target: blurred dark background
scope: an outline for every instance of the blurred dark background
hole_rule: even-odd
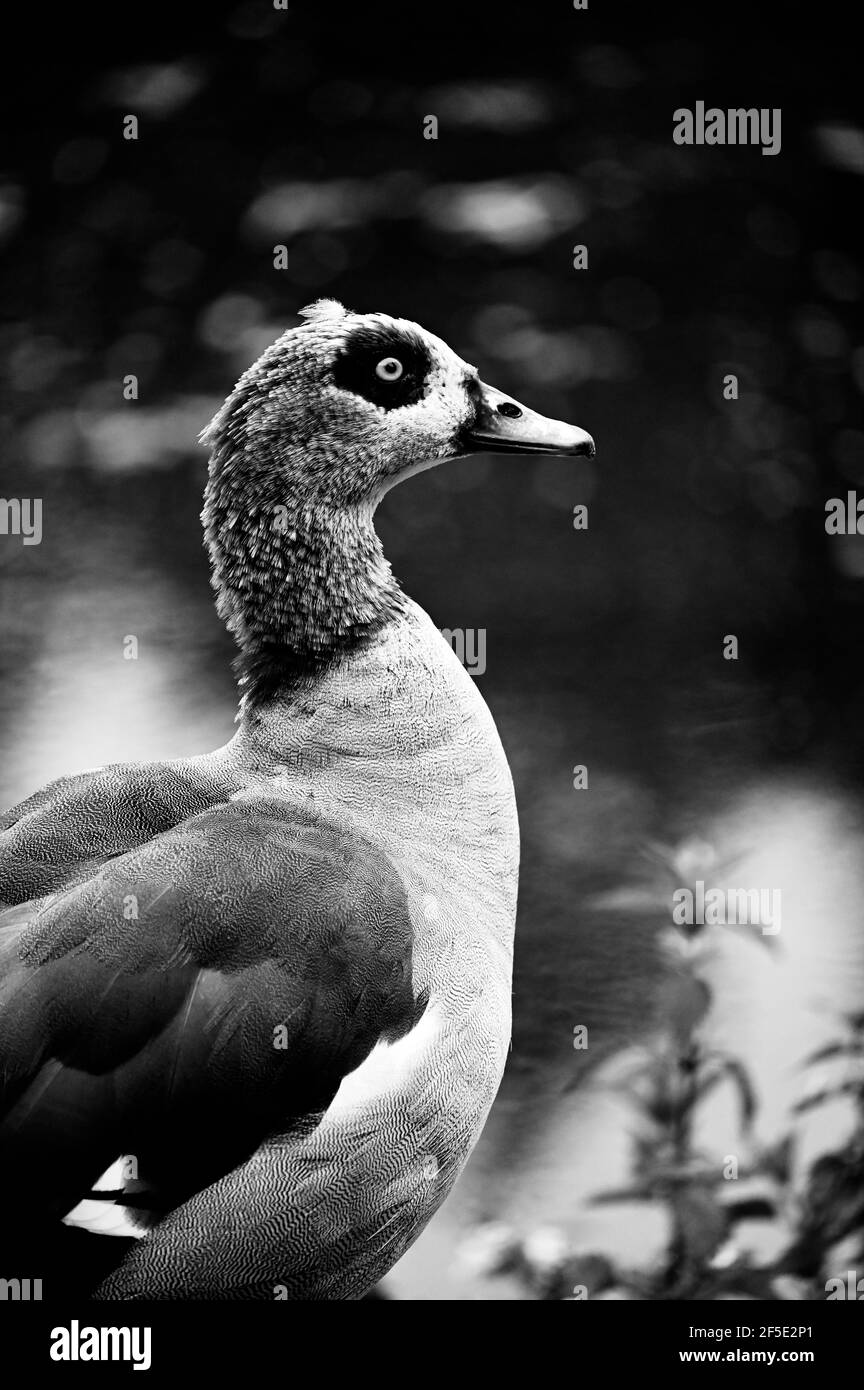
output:
[[[519,400],[590,430],[598,444],[597,462],[477,457],[422,475],[386,498],[378,524],[396,575],[441,627],[486,629],[487,669],[478,679],[511,758],[524,833],[512,1065],[472,1171],[395,1286],[405,1296],[490,1296],[452,1262],[463,1229],[479,1217],[565,1226],[612,1142],[579,1108],[585,1072],[662,1023],[664,963],[657,939],[686,866],[751,856],[742,882],[782,883],[789,973],[736,998],[716,1027],[762,1059],[766,1017],[790,1031],[815,977],[822,1003],[851,1008],[864,980],[858,890],[864,537],[825,535],[825,500],[864,485],[861,205],[864,169],[859,57],[839,10],[724,6],[714,22],[692,7],[527,6],[291,8],[256,1],[160,15],[134,7],[101,20],[41,8],[7,51],[0,192],[0,496],[43,499],[42,545],[0,535],[0,792],[6,805],[59,773],[116,759],[205,752],[233,732],[232,647],[213,610],[198,518],[206,460],[195,439],[245,366],[317,296],[419,320]],[[675,146],[671,113],[695,105],[782,107],[782,149]],[[576,1023],[592,1030],[588,1056],[571,1048]],[[588,764],[589,790],[572,789],[573,765]],[[573,531],[572,510],[588,503],[589,530]],[[723,660],[724,635],[739,637],[739,661]],[[739,376],[739,400],[723,400],[725,374]],[[574,245],[588,246],[588,270],[572,269]],[[138,140],[123,139],[124,115],[138,116]],[[123,660],[125,636],[139,638],[139,660]],[[138,377],[139,399],[123,400],[126,375]],[[274,245],[287,246],[287,270],[273,269]],[[761,1092],[779,1094],[776,1072],[765,1071]],[[438,117],[438,140],[423,139],[428,114]]]

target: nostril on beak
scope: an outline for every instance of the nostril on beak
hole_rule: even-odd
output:
[[[513,402],[505,401],[498,404],[497,409],[497,413],[508,418],[520,418],[522,415],[522,410]]]

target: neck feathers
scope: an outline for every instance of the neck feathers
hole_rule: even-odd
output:
[[[251,478],[217,448],[212,455],[203,516],[219,611],[241,650],[236,665],[244,696],[254,704],[309,679],[333,661],[366,644],[404,610],[405,597],[393,577],[373,524],[371,507],[337,508],[318,499],[300,501],[274,470]]]

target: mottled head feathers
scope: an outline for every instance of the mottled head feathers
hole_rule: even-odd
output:
[[[233,391],[202,435],[202,442],[220,454],[244,452],[246,468],[258,477],[271,470],[299,496],[324,500],[333,507],[375,503],[402,473],[419,471],[458,451],[459,433],[474,409],[468,388],[477,374],[442,341],[411,322],[379,314],[354,315],[334,300],[321,300],[301,311],[301,322],[277,339],[242,376]]]
[[[300,323],[285,333],[245,372],[201,438],[212,452],[203,518],[220,610],[241,649],[240,667],[247,693],[260,697],[373,637],[405,603],[383,554],[371,520],[375,505],[393,483],[460,451],[460,435],[473,413],[477,374],[442,341],[411,322],[379,314],[355,314],[326,298],[301,310]]]

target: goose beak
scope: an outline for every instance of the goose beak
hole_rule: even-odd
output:
[[[540,453],[593,457],[596,451],[592,437],[579,427],[545,417],[516,402],[495,388],[480,381],[474,420],[462,430],[460,453],[500,452]]]

